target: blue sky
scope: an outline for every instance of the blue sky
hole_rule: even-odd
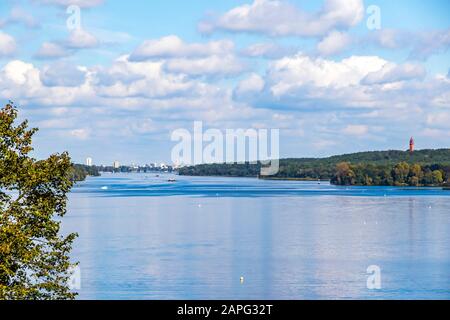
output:
[[[443,0],[384,1],[340,0],[311,1],[299,0],[211,1],[24,0],[0,2],[0,97],[4,104],[11,98],[19,107],[22,115],[41,130],[35,138],[36,157],[44,157],[54,152],[68,150],[77,163],[89,156],[98,164],[108,164],[115,160],[125,163],[170,162],[171,150],[175,143],[170,140],[170,133],[177,128],[193,129],[193,121],[203,121],[205,127],[223,130],[230,128],[279,128],[281,133],[280,149],[281,157],[320,156],[367,150],[406,149],[410,136],[414,136],[419,148],[449,147],[450,129],[450,2]],[[370,30],[366,23],[370,16],[365,10],[373,4],[380,9],[380,29]],[[66,20],[72,16],[65,11],[72,4],[80,9],[80,29],[67,28]]]

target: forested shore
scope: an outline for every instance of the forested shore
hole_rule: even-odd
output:
[[[273,176],[259,178],[297,180],[328,180],[337,185],[396,186],[447,186],[450,178],[450,149],[440,149],[438,150],[420,150],[412,153],[405,151],[382,151],[366,152],[336,156],[325,158],[314,158],[284,159],[280,160],[279,172]],[[241,177],[259,177],[261,164],[240,163],[242,164],[207,164],[180,168],[178,174],[192,176],[218,176]]]

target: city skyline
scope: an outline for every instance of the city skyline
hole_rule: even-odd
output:
[[[36,158],[43,158],[54,152],[69,151],[74,162],[83,163],[89,155],[99,164],[117,160],[122,163],[171,162],[171,149],[177,143],[170,140],[172,131],[181,128],[191,131],[194,121],[203,121],[205,127],[221,130],[240,128],[280,129],[280,157],[319,157],[370,150],[405,149],[405,139],[413,136],[421,149],[449,147],[450,65],[450,3],[444,0],[422,1],[374,1],[346,0],[307,1],[301,0],[281,1],[269,0],[213,2],[202,0],[192,2],[166,1],[137,1],[132,4],[111,0],[82,1],[22,0],[0,3],[0,98],[5,104],[10,98],[20,107],[20,116],[41,129],[35,138]]]
[[[84,163],[88,166],[93,166],[106,167],[111,166],[116,169],[117,169],[123,166],[126,167],[150,167],[154,168],[158,167],[163,168],[169,166],[175,168],[186,166],[195,165],[194,163],[188,164],[181,164],[168,162],[170,163],[150,161],[148,160],[141,163],[134,163],[136,162],[128,163],[124,163],[118,160],[110,161],[110,163],[96,163],[91,157],[87,157]],[[420,151],[421,149],[417,149],[414,137],[410,137],[408,145],[407,143],[408,148],[404,150],[412,153],[416,151]],[[225,163],[225,161],[221,162],[203,162],[204,164],[219,163]],[[388,151],[386,150],[365,150],[368,151]],[[237,161],[237,163],[242,162],[248,162],[248,159],[241,161]],[[280,158],[280,160],[284,159],[288,158]],[[338,157],[338,154],[333,155]],[[325,156],[321,158],[326,158]]]

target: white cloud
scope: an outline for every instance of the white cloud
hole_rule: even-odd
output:
[[[0,32],[0,57],[5,56],[10,56],[15,53],[17,47],[16,42],[14,38],[8,34],[1,31]]]
[[[408,63],[400,65],[397,65],[393,63],[388,63],[383,66],[383,68],[375,72],[369,73],[362,81],[363,84],[383,84],[401,81],[405,81],[415,79],[422,79],[426,76],[426,71],[424,67],[420,65]]]
[[[14,84],[23,85],[27,82],[36,82],[36,75],[39,75],[37,71],[32,64],[26,63],[19,60],[13,60],[6,65],[3,69],[2,76],[1,78],[7,81],[11,81]]]
[[[99,43],[98,39],[95,36],[88,32],[82,29],[75,29],[75,30],[71,32],[66,44],[67,47],[77,49],[91,48],[96,47]]]
[[[322,8],[317,12],[313,13],[305,12],[286,2],[274,0],[255,0],[251,5],[246,4],[232,9],[216,19],[215,21],[203,21],[198,25],[201,32],[208,33],[218,30],[222,30],[234,32],[247,32],[262,33],[274,36],[318,36],[323,35],[335,29],[345,29],[354,26],[360,22],[364,15],[364,5],[362,0],[326,0]]]
[[[84,83],[85,79],[85,72],[80,68],[68,63],[56,63],[52,65],[48,65],[43,67],[40,73],[40,77],[42,82],[45,86],[54,87],[60,86],[65,87],[74,87],[79,86]]]
[[[248,57],[262,57],[268,59],[278,59],[284,56],[290,55],[298,51],[294,48],[290,47],[282,47],[274,43],[255,43],[241,50],[241,54]]]
[[[246,64],[237,57],[234,52],[234,43],[229,40],[222,40],[203,43],[187,43],[176,36],[169,36],[158,39],[146,41],[137,48],[129,57],[129,62],[141,62],[150,61],[162,63],[165,71],[172,73],[197,77],[204,76],[211,77],[235,75],[247,69]]]
[[[392,29],[381,29],[370,34],[370,35],[366,40],[368,44],[375,44],[381,47],[394,50],[397,49],[410,50],[410,59],[425,60],[429,58],[430,56],[448,51],[450,47],[450,29],[434,30],[415,32]]]
[[[82,49],[91,49],[97,47],[100,43],[98,39],[92,34],[82,29],[77,29],[72,31],[67,39],[63,41],[53,42],[49,42],[47,41],[42,44],[38,51],[35,55],[36,58],[41,59],[56,59],[69,56]]]
[[[409,121],[414,118],[415,123],[423,122],[424,116],[437,108],[450,107],[450,82],[444,75],[432,78],[424,78],[425,72],[423,68],[414,64],[408,64],[398,65],[376,56],[353,56],[337,61],[321,58],[315,58],[301,54],[292,56],[283,58],[269,63],[266,74],[262,78],[264,85],[262,91],[246,94],[238,94],[238,90],[234,90],[234,98],[239,101],[247,103],[256,107],[278,111],[283,110],[291,112],[305,112],[321,114],[340,112],[339,117],[347,117],[347,123],[361,120],[360,125],[368,125],[372,128],[379,125],[376,121],[383,118],[384,123]],[[335,130],[342,128],[344,124],[336,125]],[[329,121],[336,121],[331,117]]]
[[[228,55],[222,56],[214,55],[209,57],[197,59],[178,59],[168,60],[165,64],[165,69],[170,72],[185,74],[191,76],[227,76],[236,75],[246,70],[246,65],[233,55]]]
[[[171,35],[155,40],[148,40],[143,43],[131,54],[130,59],[132,61],[142,61],[150,59],[173,58],[193,58],[206,57],[212,55],[222,55],[230,53],[234,50],[234,42],[227,40],[213,41],[206,43],[186,43],[177,36]]]
[[[333,31],[329,34],[318,43],[317,46],[318,51],[321,55],[328,56],[341,53],[342,51],[350,45],[352,41],[350,35],[346,33],[335,31]]]
[[[370,73],[379,70],[388,62],[376,56],[353,56],[338,62],[333,61],[320,58],[315,59],[301,54],[291,57],[287,57],[276,61],[271,64],[268,71],[268,77],[271,84],[270,89],[273,95],[278,96],[286,94],[301,87],[318,87],[325,88],[329,87],[337,89],[354,85],[358,85],[361,80]]]
[[[62,46],[56,43],[50,42],[44,42],[41,46],[36,54],[36,57],[40,59],[53,59],[65,57],[71,54],[71,51],[68,50]]]
[[[257,74],[253,73],[248,78],[241,80],[236,88],[235,93],[235,94],[240,95],[252,93],[255,94],[262,91],[264,87],[264,80]]]

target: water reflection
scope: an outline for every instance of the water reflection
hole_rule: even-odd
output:
[[[450,298],[450,205],[447,194],[441,190],[414,190],[408,191],[391,188],[377,188],[361,193],[364,188],[340,188],[312,183],[261,181],[254,179],[182,178],[175,184],[167,184],[165,179],[138,175],[89,179],[71,194],[69,212],[64,222],[64,230],[78,232],[80,236],[75,245],[74,258],[81,262],[82,274],[82,287],[79,298],[120,299],[299,299],[394,298],[399,299]],[[368,290],[366,286],[368,265],[379,265],[382,272],[382,290]],[[245,283],[240,283],[240,276],[245,276]]]

